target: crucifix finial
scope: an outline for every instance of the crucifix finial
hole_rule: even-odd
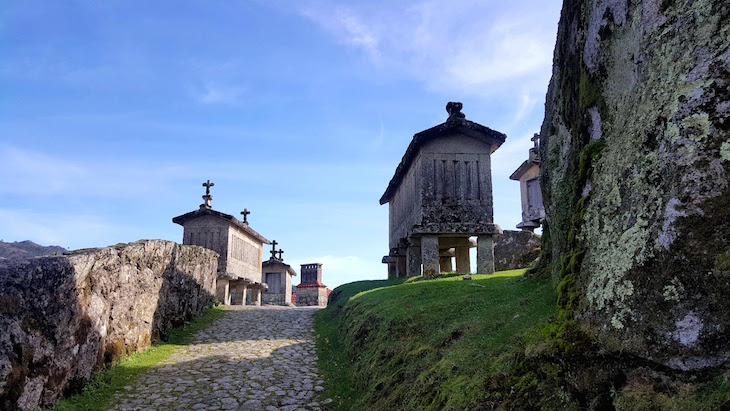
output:
[[[203,200],[204,200],[204,204],[201,205],[201,208],[212,208],[211,203],[212,198],[214,198],[210,194],[210,187],[214,186],[214,182],[213,184],[209,179],[201,185],[206,188],[206,192],[204,196],[202,196]]]
[[[272,249],[270,252],[272,256],[272,258],[276,259],[276,252],[277,254],[276,245],[279,243],[275,240],[273,240],[272,243]]]
[[[537,150],[539,143],[540,139],[540,135],[537,133],[535,133],[533,137],[531,139],[534,143],[534,148],[536,148]]]
[[[245,208],[241,213],[243,216],[243,223],[248,225],[247,216],[252,213]]]
[[[279,254],[278,259],[281,261],[283,261],[282,255],[284,252],[284,250],[280,249],[277,253]]]

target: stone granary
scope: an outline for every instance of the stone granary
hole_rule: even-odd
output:
[[[214,210],[211,205],[210,187],[215,184],[208,181],[202,185],[206,188],[206,193],[203,197],[204,201],[197,210],[176,217],[171,221],[184,227],[183,245],[198,245],[215,251],[219,254],[216,291],[217,297],[223,304],[244,304],[261,305],[261,293],[268,288],[262,279],[262,254],[263,244],[271,244],[268,240],[250,227],[245,214],[243,222],[233,216]]]
[[[274,240],[272,243],[271,257],[262,264],[263,278],[268,287],[263,296],[263,304],[287,305],[291,305],[293,277],[297,275],[295,270],[289,265],[284,263],[282,256],[285,250],[275,250],[278,243]]]
[[[326,306],[328,301],[328,294],[326,285],[322,283],[322,263],[301,264],[301,283],[297,285],[296,298],[296,306]]]
[[[422,264],[424,277],[436,275],[441,271],[451,271],[451,259],[443,258],[444,266],[440,266],[439,254],[447,258],[446,251],[453,248],[456,259],[456,272],[470,273],[469,251],[470,237],[477,236],[477,273],[494,273],[493,236],[501,233],[501,228],[493,222],[493,205],[490,155],[507,139],[504,134],[465,119],[465,115],[461,113],[462,103],[449,102],[446,107],[449,116],[446,122],[419,133],[415,134],[380,201],[380,205],[389,203],[389,241],[390,253],[382,259],[387,264],[389,277],[420,276]]]
[[[539,152],[539,142],[540,138],[539,134],[535,134],[532,140],[534,143],[534,147],[530,148],[528,159],[524,161],[509,178],[520,182],[521,200],[522,216],[522,220],[516,227],[525,231],[534,232],[535,228],[539,227],[545,219],[545,211],[543,206],[541,189],[539,182],[540,159]]]

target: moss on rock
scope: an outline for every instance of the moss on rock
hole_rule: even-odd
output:
[[[628,3],[619,1],[586,2],[567,0],[564,4],[555,52],[553,77],[547,95],[545,120],[541,129],[543,166],[541,176],[548,222],[540,269],[552,271],[558,287],[560,319],[577,319],[588,335],[595,336],[604,349],[625,352],[681,369],[705,368],[721,364],[730,359],[730,349],[719,343],[730,338],[730,301],[723,297],[728,294],[730,198],[727,193],[730,173],[730,5],[720,0],[662,2],[653,0]]]

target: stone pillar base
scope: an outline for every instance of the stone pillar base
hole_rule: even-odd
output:
[[[456,271],[462,274],[470,274],[471,272],[470,263],[469,246],[461,246],[459,247],[455,247]]]
[[[419,245],[412,245],[407,248],[406,257],[406,268],[408,277],[419,276],[421,275],[421,266],[422,262],[421,257],[421,252],[420,241],[416,239],[411,239],[411,244],[415,243]]]
[[[477,273],[493,274],[495,272],[494,263],[494,254],[493,239],[491,235],[479,235],[477,242]]]
[[[440,270],[442,273],[451,272],[453,271],[452,262],[452,261],[451,257],[439,257],[439,260]]]
[[[438,235],[425,235],[421,237],[421,252],[423,268],[423,277],[432,277],[437,275],[440,273],[439,262],[439,256]]]

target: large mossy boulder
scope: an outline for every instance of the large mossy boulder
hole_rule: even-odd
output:
[[[730,125],[730,3],[726,0],[648,0],[631,2],[624,0],[566,0],[563,7],[554,59],[554,70],[547,96],[545,119],[541,130],[542,184],[548,224],[543,240],[543,260],[557,280],[562,318],[575,320],[607,350],[631,354],[679,369],[699,369],[727,363],[730,358]]]

